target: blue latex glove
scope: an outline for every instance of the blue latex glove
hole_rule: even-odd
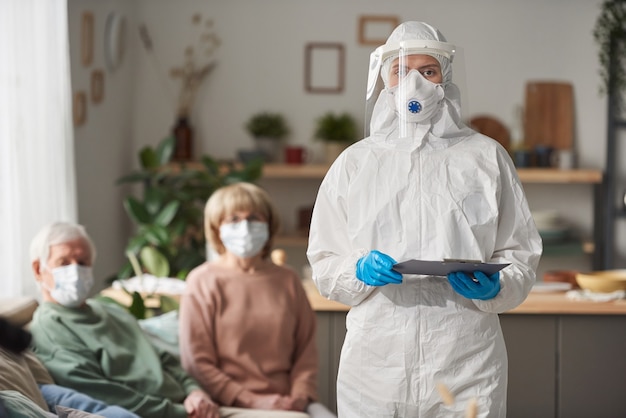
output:
[[[499,280],[500,272],[497,272],[490,276],[480,271],[473,272],[473,275],[459,271],[450,273],[447,276],[449,283],[456,292],[469,299],[489,300],[495,297],[500,292],[500,282]]]
[[[393,265],[397,263],[395,260],[389,256],[376,250],[371,251],[365,256],[359,259],[356,264],[356,275],[358,279],[371,286],[382,286],[388,284],[398,284],[402,282],[402,274],[396,271],[392,270]]]

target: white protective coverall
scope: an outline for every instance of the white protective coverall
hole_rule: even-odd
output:
[[[449,61],[442,64],[445,97],[437,114],[426,124],[411,127],[413,134],[400,138],[396,114],[382,90],[373,110],[370,135],[346,149],[331,166],[320,187],[314,208],[307,252],[316,285],[323,296],[351,306],[347,319],[347,333],[341,354],[337,387],[338,413],[340,418],[429,417],[462,416],[468,402],[476,397],[479,417],[503,418],[506,414],[507,356],[498,314],[518,306],[526,297],[535,281],[535,272],[542,250],[542,244],[529,210],[523,189],[508,153],[498,142],[466,127],[460,120],[458,90],[452,82]],[[491,300],[470,300],[456,293],[444,276],[404,275],[400,285],[369,286],[356,278],[354,265],[371,250],[378,250],[401,262],[409,259],[440,260],[445,258],[468,259],[511,264],[500,272],[501,291]],[[437,30],[421,22],[406,22],[394,30],[387,43],[408,39],[446,40]],[[455,405],[445,406],[436,388],[438,383],[445,384],[456,397]]]

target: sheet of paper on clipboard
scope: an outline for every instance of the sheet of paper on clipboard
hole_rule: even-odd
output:
[[[447,276],[449,272],[462,271],[470,273],[476,271],[481,271],[487,275],[491,275],[499,271],[511,263],[504,263],[500,264],[494,263],[485,263],[475,260],[445,259],[442,261],[410,260],[395,264],[393,267],[394,270],[402,274],[413,274],[439,276]]]

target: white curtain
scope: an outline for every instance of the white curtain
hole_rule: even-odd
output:
[[[28,295],[35,296],[39,293],[30,268],[29,245],[34,234],[44,225],[55,220],[77,221],[77,212],[72,122],[71,117],[71,93],[67,12],[67,0],[0,0],[0,229],[1,233],[0,242],[0,299]]]

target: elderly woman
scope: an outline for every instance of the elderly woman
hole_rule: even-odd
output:
[[[274,237],[279,227],[278,215],[267,193],[255,185],[247,183],[238,183],[218,189],[208,200],[205,209],[205,235],[219,257],[196,268],[189,274],[180,309],[180,348],[182,365],[221,406],[220,411],[222,417],[281,417],[334,416],[316,401],[318,359],[315,342],[316,320],[300,280],[296,273],[289,268],[273,264],[269,258]]]

